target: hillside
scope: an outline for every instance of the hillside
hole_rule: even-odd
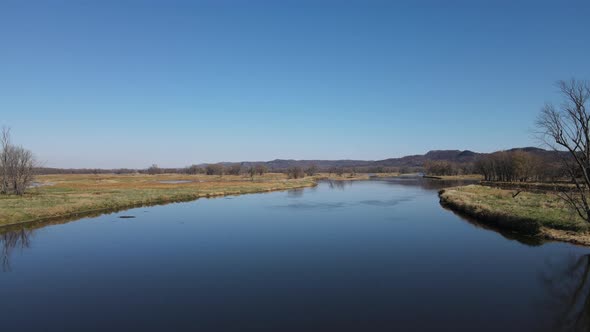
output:
[[[307,160],[277,159],[270,161],[221,162],[225,166],[230,166],[238,164],[246,168],[256,165],[265,165],[269,170],[276,171],[283,171],[291,167],[301,167],[305,168],[314,165],[321,170],[328,170],[332,168],[360,168],[360,171],[368,171],[372,168],[395,167],[411,167],[409,168],[422,167],[427,161],[447,161],[460,164],[473,162],[482,156],[488,155],[485,153],[480,153],[468,150],[430,150],[426,154],[418,155],[411,155],[398,158],[390,158],[376,161],[358,160]],[[85,174],[94,173],[129,173],[139,171],[132,169],[118,169],[114,170],[94,169],[73,169],[43,168],[38,170],[38,174],[48,174],[71,173]],[[520,148],[514,148],[506,151],[523,151],[537,155],[551,161],[558,160],[561,154],[556,152],[533,147],[524,147]],[[169,172],[179,172],[183,168],[167,168],[162,171]],[[200,164],[199,167],[204,167],[208,164]]]

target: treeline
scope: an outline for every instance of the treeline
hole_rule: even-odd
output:
[[[199,174],[224,176],[225,175],[250,175],[248,176],[262,175],[268,172],[267,166],[261,165],[262,164],[246,167],[240,164],[225,165],[221,164],[209,164],[204,166],[194,165],[179,169],[161,168],[155,164],[145,170],[140,170],[136,172],[139,173],[154,175],[158,174],[169,173],[195,175]]]
[[[486,181],[520,182],[537,181],[556,181],[565,178],[565,173],[561,163],[557,161],[550,160],[534,154],[523,151],[503,151],[490,154],[482,157],[477,160],[474,165],[475,172],[482,175]]]
[[[457,163],[446,161],[427,161],[425,164],[425,172],[429,175],[441,176],[471,174],[479,174],[483,176],[485,181],[520,182],[541,181],[556,181],[566,179],[565,174],[560,162],[555,159],[555,155],[551,158],[546,157],[533,153],[520,150],[515,150],[511,151],[502,151],[480,156],[475,162],[463,163]]]
[[[270,168],[263,164],[257,164],[253,165],[244,163],[238,164],[219,164],[197,165],[193,165],[182,168],[163,168],[155,164],[145,169],[131,169],[127,168],[111,169],[91,169],[87,168],[79,169],[71,169],[51,168],[41,167],[35,168],[35,174],[55,175],[56,174],[165,174],[185,174],[194,175],[198,174],[215,175],[262,175],[269,172],[290,174],[301,173],[312,176],[318,173],[326,173],[340,175],[362,173],[415,173],[424,171],[422,167],[393,167],[375,166],[353,167],[337,167],[321,168],[315,165],[304,167],[296,166],[282,169]]]
[[[123,168],[117,169],[103,169],[93,168],[71,169],[56,168],[42,167],[36,167],[34,170],[34,174],[45,175],[73,174],[135,174],[140,173],[140,170],[134,169]]]
[[[424,170],[428,175],[443,176],[449,176],[469,174],[474,174],[474,167],[473,163],[460,163],[443,160],[438,160],[436,161],[426,161],[424,166]]]

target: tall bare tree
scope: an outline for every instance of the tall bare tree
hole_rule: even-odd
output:
[[[9,189],[9,174],[8,176],[9,169],[8,167],[10,155],[9,151],[11,147],[10,136],[10,128],[6,127],[3,127],[0,137],[0,191],[1,194],[7,194]]]
[[[570,204],[585,221],[590,222],[590,207],[589,203],[590,183],[590,110],[588,110],[590,94],[590,82],[573,79],[569,81],[558,81],[556,84],[563,98],[563,103],[559,107],[547,102],[537,120],[537,127],[540,132],[540,139],[555,151],[569,151],[569,157],[564,157],[563,162],[565,170],[571,178],[575,188],[571,190],[563,190],[559,195]]]

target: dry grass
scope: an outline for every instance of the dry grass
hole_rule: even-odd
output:
[[[205,197],[228,195],[232,195],[307,187],[315,185],[315,180],[311,178],[293,180],[287,179],[285,175],[271,173],[252,178],[240,176],[227,176],[185,175],[174,174],[150,175],[54,175],[38,176],[36,180],[45,185],[32,189],[24,197],[10,196],[0,196],[0,226],[45,219],[57,218],[103,210],[109,210],[137,206],[189,200]],[[175,181],[185,179],[190,183],[163,183],[159,181]]]
[[[442,204],[470,216],[502,228],[531,234],[545,238],[582,244],[590,245],[590,225],[583,220],[562,200],[554,193],[549,192],[545,193],[522,192],[515,197],[516,190],[509,190],[477,185],[469,185],[469,186],[450,188],[441,191],[440,196]]]

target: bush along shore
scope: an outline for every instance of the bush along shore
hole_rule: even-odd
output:
[[[575,211],[554,192],[535,192],[503,189],[479,185],[468,185],[468,186],[448,188],[440,191],[439,196],[441,205],[463,215],[477,219],[481,223],[503,230],[511,231],[520,234],[547,240],[563,241],[590,246],[590,225],[577,215]]]

